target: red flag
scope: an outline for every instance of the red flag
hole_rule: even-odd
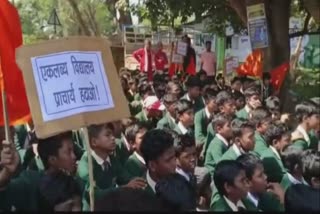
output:
[[[270,74],[271,74],[271,83],[275,90],[280,90],[282,84],[285,78],[290,66],[288,62],[284,63],[272,70]]]
[[[238,75],[243,76],[249,76],[262,77],[262,70],[263,66],[262,61],[262,51],[258,49],[256,50],[255,50],[247,57],[245,62],[237,68],[237,71]]]
[[[192,58],[191,56],[190,62],[186,69],[186,72],[190,75],[195,75],[196,73],[196,66],[194,60],[193,56]]]
[[[21,45],[22,45],[22,33],[20,20],[19,15],[16,9],[9,1],[5,0],[1,0],[0,3],[0,72],[0,90],[5,90],[7,97],[7,106],[9,118],[10,125],[15,125],[22,124],[28,122],[31,118],[29,107],[23,80],[22,73],[18,67],[15,61],[15,49]],[[3,113],[2,104],[0,110],[1,111],[0,118],[0,125],[4,125]]]

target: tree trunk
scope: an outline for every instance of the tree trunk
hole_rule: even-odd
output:
[[[81,29],[81,30],[86,36],[90,36],[91,34],[83,18],[81,13],[80,12],[76,2],[74,1],[76,0],[68,0],[68,1],[73,9],[76,15],[80,25]]]

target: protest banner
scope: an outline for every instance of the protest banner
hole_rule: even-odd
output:
[[[257,49],[262,48],[268,47],[269,42],[268,39],[267,20],[266,18],[265,7],[263,3],[259,4],[258,4],[247,6],[248,29],[248,32],[250,37],[251,45],[253,50]]]
[[[17,50],[16,58],[18,64],[22,70],[29,103],[37,137],[41,138],[45,138],[67,130],[72,130],[87,126],[91,124],[97,124],[109,122],[129,116],[129,110],[121,86],[120,81],[117,75],[109,44],[107,40],[100,38],[76,37],[71,37],[63,39],[54,40],[39,44],[24,46]]]
[[[188,55],[187,54],[187,44],[184,42],[181,41],[177,42],[177,54],[184,56]]]
[[[173,54],[172,58],[172,62],[175,63],[179,64],[183,63],[183,56],[178,54]]]

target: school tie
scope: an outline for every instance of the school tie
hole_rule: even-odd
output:
[[[104,161],[103,164],[104,170],[102,171],[107,171],[109,169],[110,165],[109,161]]]

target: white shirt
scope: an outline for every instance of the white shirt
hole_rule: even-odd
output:
[[[205,111],[207,118],[210,118],[211,117],[211,113],[209,111],[207,107],[205,107]]]
[[[245,105],[245,111],[249,114],[251,110],[249,106],[247,105]]]
[[[234,144],[233,143],[232,148],[237,156],[238,157],[242,155],[242,154],[246,154],[245,153],[240,147],[240,150],[236,144]]]
[[[305,129],[301,126],[299,125],[297,128],[297,129],[303,136],[306,142],[310,143],[310,139],[308,134]]]
[[[91,152],[93,158],[95,159],[97,163],[101,166],[103,170],[105,169],[103,164],[104,164],[105,161],[107,161],[111,167],[111,163],[109,155],[106,160],[104,160],[100,157],[92,150],[92,154]]]
[[[254,207],[258,207],[259,199],[253,195],[249,192],[248,193],[247,198],[256,206]]]
[[[149,170],[148,170],[146,175],[146,179],[148,184],[151,188],[153,191],[153,192],[157,192],[155,190],[156,182],[150,177]]]
[[[236,203],[238,204],[235,204],[227,198],[224,196],[223,196],[225,200],[228,205],[232,210],[232,211],[237,212],[238,210],[239,212],[238,207],[243,207],[245,210],[246,208],[242,201],[240,200]]]
[[[122,133],[121,132],[121,136],[125,144],[128,151],[130,151],[130,146],[124,134]]]
[[[229,145],[228,141],[222,136],[220,134],[216,134],[216,137],[219,139],[228,147]]]
[[[275,153],[279,160],[280,159],[281,161],[281,158],[277,150],[272,146],[270,146],[270,149]]]
[[[134,154],[140,162],[144,164],[145,166],[146,164],[144,158],[135,151]]]
[[[186,99],[191,102],[192,102],[193,105],[195,101],[193,99],[192,101],[188,94],[186,94]]]
[[[190,178],[188,174],[184,172],[181,168],[177,167],[176,169],[176,173],[180,174],[181,175],[186,178],[187,181],[190,181]]]
[[[180,122],[178,124],[178,128],[179,128],[183,135],[187,133],[188,131],[186,127]]]
[[[303,184],[308,185],[306,181],[305,181],[303,177],[302,180],[303,181],[300,181],[295,178],[289,173],[287,173],[288,177],[288,178],[292,184]]]

